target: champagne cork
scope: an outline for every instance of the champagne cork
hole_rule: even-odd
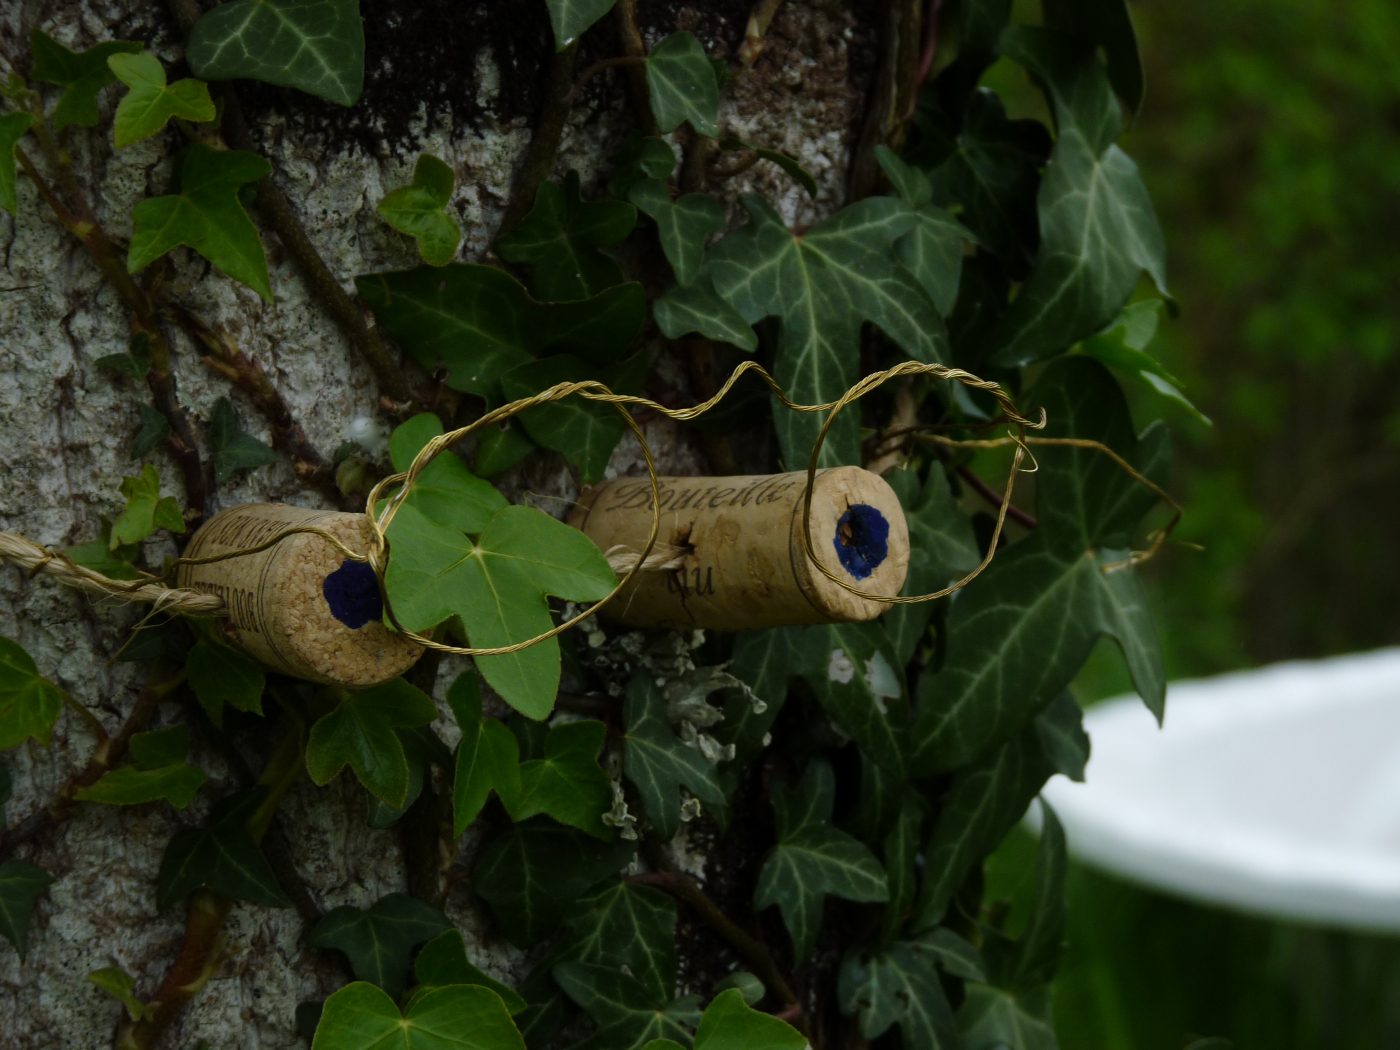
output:
[[[736,629],[872,620],[890,606],[886,603],[863,599],[838,586],[810,564],[801,536],[806,472],[767,476],[659,478],[661,521],[658,542],[680,549],[681,567],[637,572],[629,586],[604,608],[603,614],[632,627]],[[881,477],[857,467],[840,467],[817,472],[811,508],[811,545],[822,564],[852,586],[874,593],[897,595],[905,580],[909,555],[908,528],[897,496]],[[569,520],[606,552],[619,545],[639,554],[645,547],[652,523],[652,489],[648,478],[620,478],[584,493]]]
[[[424,648],[410,637],[386,628],[382,622],[383,606],[377,580],[369,564],[350,560],[319,535],[301,533],[288,536],[266,550],[204,565],[182,565],[179,570],[179,586],[223,597],[231,613],[223,625],[231,640],[247,654],[273,670],[305,680],[362,689],[394,679],[414,664]],[[184,554],[194,559],[259,545],[289,527],[312,526],[325,530],[353,550],[367,550],[370,531],[363,515],[304,509],[280,504],[247,504],[218,513],[196,532]]]

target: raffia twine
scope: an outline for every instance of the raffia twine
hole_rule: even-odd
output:
[[[996,555],[1018,474],[1036,469],[1022,467],[1032,445],[1080,447],[1100,451],[1171,506],[1175,513],[1169,524],[1154,534],[1149,548],[1103,569],[1111,571],[1147,560],[1159,550],[1182,515],[1179,503],[1106,445],[1086,439],[1028,437],[1026,431],[1045,427],[1044,411],[1034,420],[1021,415],[1009,395],[997,384],[960,369],[909,361],[864,377],[835,401],[807,406],[791,401],[770,374],[753,360],[741,363],[712,398],[688,409],[672,409],[640,396],[616,394],[600,381],[566,382],[490,411],[471,424],[433,438],[417,455],[407,471],[382,478],[369,494],[365,513],[370,532],[369,550],[356,552],[325,530],[312,526],[288,527],[262,544],[207,557],[174,559],[163,576],[147,574],[135,581],[118,581],[78,565],[60,551],[46,549],[19,535],[0,532],[0,556],[32,574],[44,573],[69,586],[97,596],[151,604],[158,610],[198,617],[222,617],[229,611],[221,597],[166,585],[179,565],[206,564],[259,553],[295,534],[317,534],[350,560],[368,563],[376,573],[389,622],[431,649],[470,657],[514,653],[559,634],[591,616],[613,599],[639,571],[663,571],[677,568],[688,552],[657,541],[660,525],[660,489],[652,450],[628,406],[642,407],[680,422],[696,419],[719,403],[745,373],[755,372],[784,406],[797,412],[828,412],[809,459],[803,506],[803,538],[808,559],[829,579],[857,597],[893,604],[912,604],[939,599],[964,587],[984,571]],[[653,519],[648,541],[641,553],[619,546],[605,552],[606,560],[620,580],[608,596],[551,630],[526,641],[497,648],[458,647],[436,641],[427,633],[408,632],[396,618],[383,583],[389,555],[388,529],[424,469],[437,456],[467,436],[537,406],[575,395],[615,407],[640,444],[651,484]],[[989,425],[1005,424],[1012,433],[999,439],[954,440],[933,432],[938,428],[924,425],[895,426],[884,432],[888,438],[905,434],[953,449],[1016,448],[987,555],[977,567],[948,588],[918,596],[879,595],[852,586],[825,567],[816,556],[811,539],[811,503],[820,454],[835,419],[851,403],[894,378],[916,375],[958,382],[993,395],[1003,414]],[[376,514],[386,489],[396,488]]]

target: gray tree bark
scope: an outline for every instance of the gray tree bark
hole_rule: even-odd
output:
[[[365,99],[349,114],[288,91],[246,89],[245,108],[255,135],[318,250],[351,293],[353,275],[416,265],[414,245],[378,220],[373,208],[388,190],[410,181],[418,153],[431,152],[454,167],[465,262],[486,258],[530,137],[550,44],[541,0],[397,4],[364,0],[370,59]],[[0,294],[0,528],[55,547],[90,541],[121,509],[120,480],[141,470],[129,451],[149,394],[143,384],[94,368],[96,358],[126,349],[128,313],[91,261],[20,177],[18,216],[0,218],[4,252]],[[237,786],[235,771],[196,734],[192,758],[211,774],[210,787],[183,813],[163,803],[129,808],[87,804],[18,851],[58,880],[39,899],[26,959],[0,944],[0,1045],[13,1050],[110,1046],[120,1006],[85,979],[88,972],[115,964],[138,978],[138,996],[154,992],[177,949],[186,919],[182,906],[157,912],[154,881],[171,834],[202,819],[213,799]],[[875,63],[877,32],[862,0],[789,0],[768,31],[764,56],[726,89],[721,120],[728,134],[797,154],[822,188],[814,202],[772,165],[761,164],[718,185],[738,223],[737,194],[754,190],[771,198],[793,225],[814,223],[840,205]],[[374,377],[305,286],[274,233],[262,231],[277,302],[271,306],[181,249],[172,258],[175,296],[227,331],[271,376],[314,445],[329,458],[343,440],[387,430]],[[325,998],[345,977],[304,942],[305,924],[295,911],[238,904],[229,919],[226,956],[163,1045],[270,1049],[299,1045],[292,1014],[298,1001]],[[89,598],[8,567],[0,568],[0,633],[26,647],[44,674],[96,713],[110,733],[120,727],[141,686],[142,665],[110,662],[143,610]],[[319,908],[367,904],[406,887],[400,833],[366,827],[364,791],[348,772],[322,790],[303,780],[281,809],[296,868]],[[2,0],[0,35],[11,69],[27,72],[28,32],[37,26],[77,50],[107,39],[142,39],[180,76],[180,35],[162,0]],[[99,127],[73,130],[74,166],[102,223],[119,243],[130,236],[132,207],[168,186],[176,132],[115,152],[109,122],[119,94],[102,94]],[[634,123],[623,70],[597,76],[567,119],[554,177],[576,167],[588,194],[601,195],[611,154]],[[16,783],[5,821],[11,826],[44,807],[91,756],[95,737],[66,709],[48,750],[30,741],[2,756]],[[734,60],[748,15],[746,0],[639,0],[638,15],[648,46],[679,27],[695,30],[710,53]],[[230,395],[245,429],[267,441],[269,428],[248,399],[202,363],[196,346],[174,329],[180,402],[206,427],[217,398]],[[504,980],[519,978],[525,959],[496,932],[464,883],[456,884],[447,905],[482,969]],[[302,488],[286,460],[245,474],[212,493],[209,513],[252,500],[324,506],[323,497]],[[502,483],[509,496],[561,515],[577,489],[560,456],[538,452]],[[646,424],[664,473],[706,474],[706,460],[692,434],[662,420]],[[689,395],[686,364],[675,348],[662,348],[652,386]],[[579,65],[620,52],[610,17],[586,36]],[[181,476],[166,451],[147,456],[161,472],[164,493],[183,498]],[[628,437],[613,457],[611,473],[642,473],[638,446]],[[186,720],[180,702],[161,706],[148,729]],[[143,552],[149,565],[175,552],[170,539],[152,538]],[[268,741],[238,740],[256,770]],[[439,672],[439,695],[463,662],[446,660]],[[445,717],[437,728],[452,743],[456,727]],[[470,868],[471,831],[457,865]],[[703,874],[703,855],[686,864]]]

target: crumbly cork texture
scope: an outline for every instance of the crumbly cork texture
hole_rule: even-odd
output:
[[[802,541],[805,471],[779,475],[717,478],[660,478],[661,542],[687,551],[682,568],[641,572],[605,609],[604,614],[629,626],[681,629],[697,627],[725,630],[871,620],[888,608],[888,603],[859,598],[823,575],[810,561]],[[897,595],[904,584],[909,558],[908,528],[896,494],[879,476],[854,466],[818,471],[814,486],[810,520],[813,549],[821,564],[852,586],[876,594]],[[618,545],[641,552],[649,534],[653,512],[650,480],[643,478],[615,479],[583,494],[569,520],[605,552]]]
[[[231,641],[260,662],[277,671],[306,680],[355,688],[374,686],[397,677],[414,664],[424,649],[416,640],[384,627],[377,585],[368,566],[349,560],[321,536],[295,533],[265,551],[209,564],[180,567],[180,586],[223,596],[231,611],[223,625]],[[310,510],[277,504],[251,504],[225,510],[206,523],[190,542],[185,556],[201,557],[261,544],[287,527],[311,525],[329,532],[354,551],[368,549],[369,528],[362,515]]]

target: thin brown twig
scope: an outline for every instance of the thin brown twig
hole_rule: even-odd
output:
[[[601,60],[588,67],[574,82],[571,88],[565,95],[563,101],[571,105],[575,102],[583,89],[592,78],[606,69],[640,65],[645,65],[646,57],[639,57],[625,56]]]
[[[938,38],[938,21],[942,0],[927,0],[924,16],[924,37],[917,70],[912,91],[909,98],[905,119],[911,119],[916,111],[920,92],[932,69],[937,54]]]
[[[533,132],[497,235],[498,239],[512,232],[532,209],[539,187],[553,171],[570,107],[566,95],[572,84],[577,61],[578,43],[574,42],[553,56],[546,86],[545,102]]]
[[[644,134],[657,137],[660,133],[651,104],[650,95],[644,64],[636,60],[644,60],[647,53],[646,45],[636,20],[636,0],[618,0],[614,7],[614,17],[621,49],[633,63],[626,69],[637,122]]]

